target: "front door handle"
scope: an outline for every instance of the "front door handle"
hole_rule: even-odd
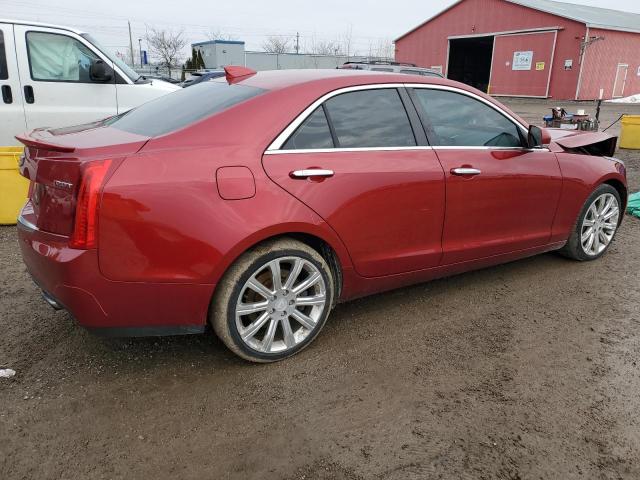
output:
[[[8,85],[4,85],[1,87],[2,97],[5,104],[11,104],[13,101],[11,87]]]
[[[29,104],[33,104],[35,99],[34,98],[34,94],[33,87],[29,85],[25,85],[24,88],[25,101]]]
[[[335,174],[333,170],[323,169],[304,169],[302,170],[298,170],[290,172],[290,176],[295,179],[302,179],[316,177],[331,177]]]
[[[451,170],[451,174],[459,176],[473,176],[481,174],[481,170],[473,168],[467,167],[462,167],[458,168],[455,168]]]

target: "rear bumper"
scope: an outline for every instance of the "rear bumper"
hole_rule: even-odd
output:
[[[73,250],[67,247],[67,238],[41,231],[20,216],[17,223],[19,243],[24,263],[35,282],[42,290],[46,301],[55,308],[63,308],[71,313],[81,325],[99,334],[114,336],[137,336],[200,333],[204,331],[207,321],[208,309],[214,285],[202,284],[128,282],[111,281],[102,276],[99,270],[97,250]]]

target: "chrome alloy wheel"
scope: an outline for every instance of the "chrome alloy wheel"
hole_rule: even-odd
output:
[[[289,256],[275,259],[259,267],[244,284],[240,292],[235,310],[236,327],[243,342],[252,349],[264,353],[280,353],[290,349],[303,342],[316,327],[327,305],[327,295],[325,281],[320,271],[312,262],[300,257]]]
[[[592,256],[597,256],[605,250],[613,238],[618,226],[619,216],[619,203],[615,196],[610,193],[606,193],[597,197],[589,207],[584,217],[580,231],[581,235],[581,246],[586,254]]]

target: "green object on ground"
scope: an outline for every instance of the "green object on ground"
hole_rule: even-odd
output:
[[[630,195],[628,200],[627,211],[630,214],[640,218],[640,192],[637,192]]]

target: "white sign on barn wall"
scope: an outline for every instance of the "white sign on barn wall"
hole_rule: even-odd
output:
[[[533,51],[515,51],[513,57],[512,70],[531,70],[532,66],[533,55]]]

